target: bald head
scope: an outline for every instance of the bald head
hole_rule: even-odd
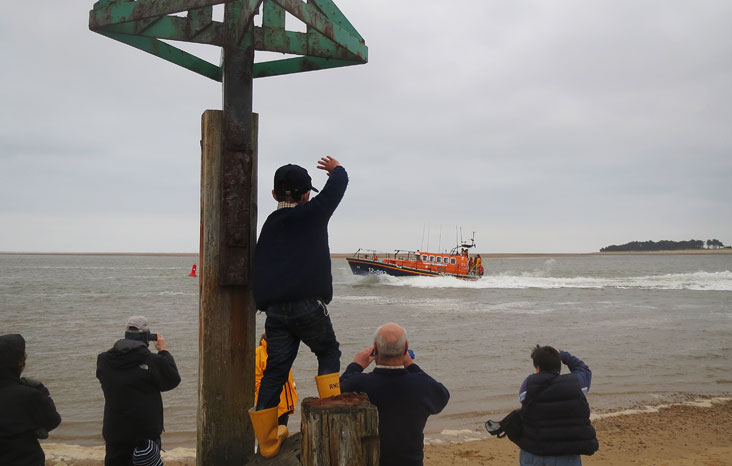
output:
[[[378,328],[374,339],[375,355],[377,364],[387,364],[394,363],[398,365],[402,363],[404,355],[408,347],[406,332],[402,327],[394,323],[387,323]]]

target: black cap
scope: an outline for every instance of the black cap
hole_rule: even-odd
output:
[[[320,192],[312,186],[311,179],[306,169],[294,164],[288,164],[281,167],[275,172],[274,179],[274,191],[278,196],[289,195],[294,198],[298,198],[303,194],[310,190]]]

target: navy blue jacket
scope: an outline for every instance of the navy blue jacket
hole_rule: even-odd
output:
[[[388,369],[376,368],[370,373],[362,373],[363,369],[358,363],[351,363],[340,377],[341,391],[366,393],[370,401],[377,407],[379,415],[380,457],[380,466],[423,466],[424,437],[423,432],[427,419],[430,415],[439,413],[447,405],[450,395],[446,388],[427,374],[416,364],[411,364],[405,369]]]
[[[331,301],[333,293],[330,255],[327,226],[332,215],[342,199],[348,183],[348,176],[346,171],[341,165],[333,169],[325,186],[320,193],[304,204],[295,207],[279,209],[270,214],[263,226],[255,249],[254,270],[254,298],[258,310],[266,310],[271,303],[294,301],[306,298],[318,298],[327,304]]]
[[[599,448],[595,431],[590,422],[590,407],[584,394],[590,389],[591,373],[588,367],[580,360],[567,352],[561,351],[560,356],[562,360],[571,370],[570,374],[561,375],[544,371],[531,375],[523,382],[520,394],[522,405],[521,415],[522,419],[522,432],[518,444],[524,450],[539,456],[582,455],[591,455]]]

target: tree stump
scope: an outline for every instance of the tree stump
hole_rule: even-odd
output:
[[[306,398],[301,404],[301,430],[302,434],[301,459],[303,466],[379,466],[379,451],[378,414],[377,408],[368,401],[368,396],[364,394],[346,393],[338,396],[324,399],[316,398]]]

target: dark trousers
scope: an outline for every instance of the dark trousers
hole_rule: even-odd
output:
[[[266,310],[265,332],[267,336],[267,365],[261,381],[256,410],[272,408],[279,404],[281,391],[297,354],[301,341],[307,345],[318,359],[318,375],[338,373],[340,369],[340,351],[326,305],[314,297],[301,300],[270,305]]]
[[[107,466],[132,466],[132,458],[133,452],[136,447],[136,444],[109,444],[107,443],[105,447],[106,451],[104,465]]]

